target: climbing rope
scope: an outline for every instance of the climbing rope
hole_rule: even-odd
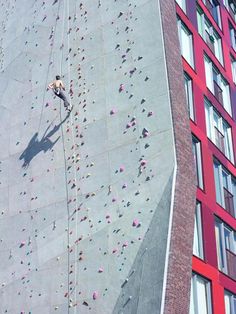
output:
[[[56,31],[58,18],[61,4],[61,0],[58,5],[57,15],[56,20],[54,31],[54,34],[52,38],[51,50],[50,51],[48,64],[47,73],[45,81],[44,91],[43,95],[43,99],[41,108],[39,124],[38,128],[38,132],[39,132],[41,125],[42,118],[44,106],[45,96],[47,89],[48,82],[48,78],[50,66],[52,63],[52,51],[53,51]]]
[[[69,238],[69,214],[70,216],[69,209],[69,193],[67,184],[68,180],[67,173],[67,166],[65,152],[65,139],[63,130],[63,126],[61,123],[61,130],[62,138],[63,150],[64,160],[65,182],[66,196],[67,216],[67,264],[68,264],[67,271],[67,288],[68,292],[67,301],[68,314],[69,314],[69,284],[70,280],[69,279],[70,265]],[[61,43],[62,43],[61,48],[62,46],[61,59],[59,65],[60,69],[59,71],[61,76],[62,71],[63,55],[63,41],[64,37],[65,19],[65,0],[63,0],[63,14],[62,19],[63,21]],[[60,99],[60,121],[62,121],[62,110],[61,105],[62,101]]]
[[[68,177],[67,173],[68,169],[66,159],[65,138],[62,125],[61,126],[62,137],[64,156],[65,177],[66,185],[67,211],[68,219],[67,233],[68,253],[68,292],[67,296],[68,300],[68,312],[69,314],[70,302],[70,265],[71,267],[70,258],[70,215],[69,200],[68,181]],[[65,18],[67,18],[67,23],[68,31],[70,26],[69,21],[69,1],[67,0],[63,0],[63,23],[62,42],[63,44],[65,25]],[[77,186],[76,169],[75,162],[73,166],[74,173],[75,195],[75,206],[76,208],[75,213],[76,235],[76,239],[78,238],[77,221],[78,223],[77,211],[78,203]],[[73,127],[74,119],[72,118],[72,114],[70,114],[70,128],[72,136],[73,154],[75,159],[76,153],[75,149],[76,145]],[[68,86],[70,86],[70,67],[69,48],[70,43],[69,32],[67,36],[68,54],[67,67],[68,77]],[[75,265],[75,285],[74,292],[75,298],[74,302],[76,305],[76,298],[77,292],[76,288],[77,284],[76,282],[77,270],[76,264]],[[62,49],[61,59],[60,66],[60,74],[62,74],[63,54],[64,49]],[[78,250],[76,245],[75,254],[75,263],[76,263],[77,257]],[[67,16],[65,16],[65,1],[67,5]],[[69,102],[72,106],[72,100],[69,92]],[[60,118],[62,121],[62,110],[60,105]],[[76,314],[76,307],[74,310]]]
[[[71,129],[73,150],[74,160],[73,164],[74,164],[73,168],[74,174],[75,194],[75,210],[76,208],[75,215],[75,232],[76,232],[75,237],[77,240],[78,236],[78,216],[77,212],[78,206],[78,188],[77,184],[76,163],[76,159],[75,161],[76,155],[76,147],[74,129],[73,127],[74,123],[74,117],[72,113],[70,116],[70,125]],[[71,83],[70,70],[70,20],[69,15],[70,17],[70,11],[69,0],[66,0],[67,4],[67,24],[68,34],[67,38],[68,52],[68,58],[67,62],[68,72],[68,85],[69,87]],[[78,249],[78,245],[75,245],[75,257],[74,282],[74,293],[75,297],[74,304],[76,304],[77,296],[77,268],[78,270],[77,263]],[[69,101],[72,107],[72,102],[71,95],[69,92]],[[76,313],[76,308],[74,308],[74,312]]]

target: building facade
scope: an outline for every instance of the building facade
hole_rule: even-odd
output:
[[[193,251],[190,313],[217,313],[236,314],[236,309],[236,183],[235,178],[236,174],[235,161],[235,103],[236,91],[235,87],[236,29],[236,2],[228,0],[220,1],[215,0],[183,1],[179,0],[176,4],[177,21],[182,57],[186,95],[189,112],[193,151],[197,176],[196,208]]]
[[[235,134],[236,30],[234,2],[167,0],[88,0],[79,2],[75,0],[35,1],[2,0],[0,14],[1,35],[0,42],[0,253],[0,313],[17,314],[86,313],[95,314],[160,314],[223,314],[235,314],[236,246],[236,203]],[[72,113],[66,112],[61,101],[46,88],[57,74],[61,75],[66,88],[66,94],[73,107]]]

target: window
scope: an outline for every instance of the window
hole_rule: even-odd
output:
[[[186,0],[176,0],[176,1],[183,11],[186,13]]]
[[[194,233],[193,254],[195,255],[202,259],[204,258],[203,249],[203,245],[202,230],[201,211],[201,204],[198,202],[197,201],[195,213]]]
[[[210,281],[194,273],[192,275],[191,286],[190,307],[190,309],[189,314],[212,314],[211,295],[211,288]]]
[[[200,7],[198,7],[197,10],[197,15],[198,31],[201,36],[207,44],[213,53],[220,62],[222,64],[223,64],[223,60],[222,49],[221,39],[219,35],[213,27],[211,23],[207,17],[205,15]]]
[[[220,104],[224,107],[227,112],[231,115],[231,108],[230,91],[228,82],[224,79],[220,72],[215,66],[209,58],[209,57],[205,55],[204,57],[205,69],[206,80],[206,84],[208,88],[214,95]]]
[[[188,107],[189,114],[190,118],[194,121],[194,114],[193,99],[192,84],[192,80],[188,75],[187,73],[184,73],[185,87],[186,98]]]
[[[227,9],[229,12],[234,21],[236,21],[235,17],[236,13],[236,5],[235,0],[224,0],[224,4]]]
[[[231,63],[232,75],[233,81],[236,85],[236,60],[231,54]]]
[[[233,164],[234,162],[233,144],[232,141],[232,130],[228,123],[226,122],[214,108],[208,100],[209,99],[205,98],[205,113],[206,121],[207,135],[212,141],[221,151]]]
[[[203,180],[202,169],[201,152],[201,144],[199,140],[193,136],[192,137],[192,147],[194,158],[195,167],[196,171],[197,179],[197,185],[198,187],[203,189]]]
[[[221,29],[221,25],[220,10],[220,6],[217,0],[203,0],[203,1],[213,17],[215,21]]]
[[[192,35],[189,30],[182,21],[178,18],[178,31],[180,44],[181,52],[182,55],[189,64],[193,67],[194,67],[193,50],[193,44]]]
[[[236,295],[235,295],[230,292],[225,290],[225,314],[236,314]]]
[[[236,280],[236,233],[227,225],[222,221],[217,218],[216,217],[215,226],[216,244],[217,248],[218,268],[233,279]]]
[[[231,45],[234,50],[236,50],[236,32],[234,28],[231,23],[229,23],[229,27],[230,35]]]
[[[221,205],[231,216],[236,217],[236,210],[235,212],[236,206],[236,182],[235,180],[229,172],[216,160],[214,160],[214,175],[215,181],[216,195],[216,199],[217,203]]]

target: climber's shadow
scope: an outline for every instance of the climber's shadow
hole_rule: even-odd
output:
[[[70,114],[70,112],[68,112],[67,116],[57,125],[56,125],[50,130],[49,130],[51,126],[52,123],[48,126],[41,139],[39,141],[38,136],[38,132],[35,133],[28,144],[28,145],[19,158],[19,160],[23,160],[24,161],[22,167],[23,168],[28,168],[29,165],[33,158],[42,151],[45,153],[49,150],[52,150],[53,146],[56,144],[60,137],[60,136],[55,140],[53,141],[49,138],[51,137],[56,133],[65,121],[66,121]]]

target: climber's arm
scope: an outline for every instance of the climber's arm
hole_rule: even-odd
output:
[[[54,87],[54,81],[48,84],[48,88],[51,89]]]

